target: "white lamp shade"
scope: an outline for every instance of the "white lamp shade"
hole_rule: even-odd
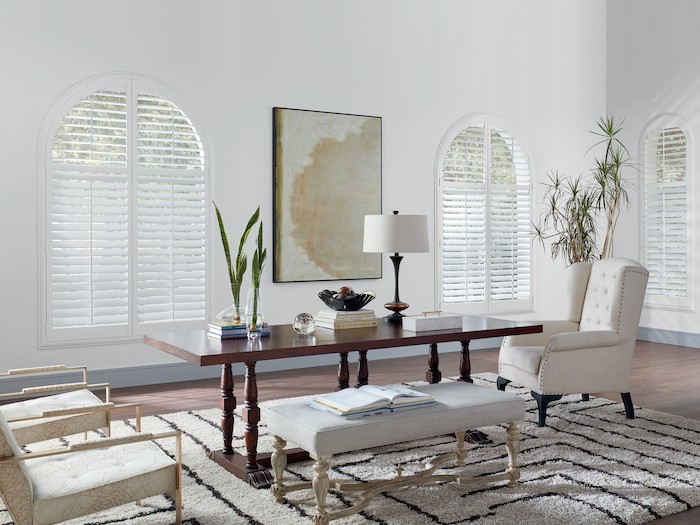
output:
[[[428,238],[427,219],[426,215],[410,215],[393,214],[389,215],[365,215],[363,251],[370,253],[413,253],[429,251]]]

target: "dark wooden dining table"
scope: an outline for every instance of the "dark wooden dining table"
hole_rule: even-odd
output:
[[[272,480],[269,470],[269,454],[258,454],[257,448],[260,411],[258,404],[258,383],[256,377],[256,364],[261,361],[339,353],[338,389],[350,387],[348,356],[349,352],[358,352],[357,386],[368,384],[369,374],[367,351],[423,345],[429,346],[425,381],[436,384],[443,377],[439,367],[438,343],[459,342],[461,346],[459,379],[471,382],[471,367],[469,355],[470,340],[542,332],[542,324],[479,316],[465,315],[462,328],[421,332],[404,331],[400,324],[379,321],[377,327],[336,330],[319,328],[311,335],[304,336],[296,334],[291,325],[270,325],[270,335],[256,342],[250,342],[246,339],[231,339],[223,340],[209,336],[206,330],[160,333],[143,337],[146,344],[199,366],[221,365],[221,397],[218,404],[222,410],[221,421],[224,448],[211,454],[210,458],[238,477],[259,488],[268,487]],[[246,455],[233,451],[232,442],[234,419],[233,415],[236,405],[232,365],[240,362],[245,365],[242,417],[244,423]]]

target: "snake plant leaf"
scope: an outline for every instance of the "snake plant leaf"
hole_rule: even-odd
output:
[[[259,288],[262,271],[264,267],[266,256],[266,249],[263,248],[263,222],[260,221],[257,238],[257,246],[253,256],[252,271],[252,282],[254,288]]]
[[[233,293],[233,283],[235,280],[235,275],[231,263],[231,259],[229,245],[222,217],[220,211],[214,201],[212,201],[214,205],[216,213],[222,242],[225,254],[232,291]]]

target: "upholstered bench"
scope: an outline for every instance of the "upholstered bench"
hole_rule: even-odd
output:
[[[525,404],[519,397],[498,390],[458,381],[413,387],[417,390],[431,394],[437,399],[434,405],[391,413],[386,413],[346,420],[339,416],[312,408],[305,402],[295,402],[268,407],[266,413],[268,430],[275,436],[274,450],[271,458],[275,479],[271,490],[277,501],[282,502],[288,492],[312,487],[316,496],[316,513],[313,520],[316,525],[326,525],[329,521],[354,514],[365,508],[373,496],[399,487],[441,481],[507,481],[512,488],[519,477],[516,461],[519,450],[519,432],[516,424],[524,418]],[[328,479],[329,460],[336,454],[437,436],[451,433],[456,435],[456,451],[428,462],[425,470],[411,476],[403,476],[399,466],[396,478],[363,483],[347,483]],[[497,475],[473,477],[454,474],[433,474],[439,465],[452,460],[457,467],[464,466],[464,430],[497,424],[508,424],[506,444],[509,461],[505,472]],[[286,485],[283,480],[283,473],[287,463],[285,448],[287,440],[308,452],[315,461],[313,481]],[[330,512],[326,509],[326,498],[330,488],[342,491],[362,491],[356,504],[340,511]]]

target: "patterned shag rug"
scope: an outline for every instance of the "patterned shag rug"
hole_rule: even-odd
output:
[[[520,484],[512,490],[503,483],[488,485],[439,484],[405,488],[376,497],[363,513],[331,523],[344,524],[480,524],[640,524],[700,505],[700,422],[637,407],[635,420],[626,420],[623,405],[599,397],[583,403],[578,395],[567,396],[548,408],[547,428],[536,427],[536,405],[527,391],[509,386],[507,390],[523,396],[528,401],[526,420],[521,426]],[[175,429],[183,432],[183,519],[187,525],[257,524],[282,525],[309,523],[315,502],[312,491],[293,492],[287,504],[277,504],[267,490],[257,490],[233,477],[206,457],[209,452],[221,448],[218,408],[143,418],[143,431],[158,432]],[[427,458],[453,450],[453,441],[448,435],[436,438],[341,455],[333,459],[331,477],[364,480],[376,477],[392,477],[394,465],[401,463],[407,474]],[[148,525],[174,523],[173,505],[165,496],[144,500],[141,506],[127,505],[69,523],[73,525],[99,524]],[[504,427],[489,427],[482,429],[493,442],[480,445],[468,445],[467,465],[473,474],[501,472],[506,463]],[[309,480],[312,475],[311,462],[290,464],[286,475],[288,480]],[[243,451],[243,424],[237,409],[233,447]],[[263,416],[258,450],[270,450],[271,440],[265,429]],[[351,505],[346,495],[330,495],[332,510]],[[115,422],[113,436],[133,432],[133,422]],[[478,374],[474,382],[495,388],[495,374]],[[11,517],[0,501],[0,525],[11,525]],[[172,441],[162,442],[169,452]]]

